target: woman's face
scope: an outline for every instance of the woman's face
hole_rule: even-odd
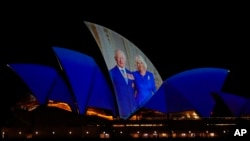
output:
[[[141,71],[139,72],[144,71],[146,70],[145,66],[141,61],[137,61],[136,64],[138,71]]]

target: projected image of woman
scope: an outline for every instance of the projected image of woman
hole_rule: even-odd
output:
[[[133,72],[134,77],[135,81],[135,87],[136,91],[135,98],[138,104],[140,105],[144,104],[147,100],[149,100],[151,96],[155,93],[157,89],[155,83],[155,81],[153,73],[147,70],[147,65],[144,59],[141,55],[137,55],[135,58],[135,61],[137,70]]]

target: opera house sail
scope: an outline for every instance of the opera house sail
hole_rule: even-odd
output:
[[[118,106],[120,118],[127,119],[139,109],[143,107],[146,102],[153,96],[162,83],[162,79],[157,70],[146,55],[137,47],[131,42],[124,37],[117,33],[105,27],[92,23],[84,21],[88,28],[91,32],[97,43],[106,62],[107,68],[110,72],[111,78],[112,79]],[[122,83],[119,79],[119,72],[117,73],[115,69],[115,65],[119,67],[119,59],[118,62],[115,58],[117,49],[118,50],[122,51],[125,60],[124,65],[125,68],[128,69],[127,75],[129,80],[135,81],[128,85],[136,85],[131,87],[135,89],[139,89],[135,92],[120,92],[130,88],[126,87],[121,88],[120,84],[121,85],[126,85]],[[136,58],[139,54],[141,58],[142,58],[147,70],[151,75],[146,75],[142,77],[136,73],[132,74],[138,70],[138,68],[136,65]],[[137,79],[140,83],[144,83],[144,87],[137,83]],[[154,84],[147,84],[151,82]],[[151,90],[153,92],[146,92]],[[142,93],[139,91],[143,91]],[[145,89],[147,90],[140,90]]]

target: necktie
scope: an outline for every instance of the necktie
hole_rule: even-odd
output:
[[[126,82],[127,84],[128,82],[128,81],[125,70],[123,69],[121,70],[124,78]]]

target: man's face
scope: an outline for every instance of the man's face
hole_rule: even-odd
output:
[[[123,68],[124,66],[125,68],[126,63],[126,59],[125,55],[121,52],[117,52],[116,58],[115,59],[117,63],[118,66]]]

